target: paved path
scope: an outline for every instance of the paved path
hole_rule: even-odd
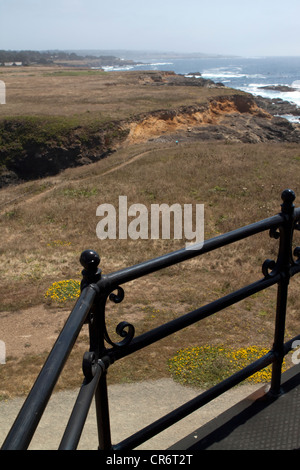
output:
[[[200,390],[182,386],[169,379],[161,379],[161,380],[121,385],[110,385],[109,390],[109,395],[112,441],[117,443],[177,407],[198,395]],[[155,437],[141,445],[138,449],[151,450],[164,450],[256,390],[262,385],[241,385],[227,392]],[[56,393],[52,396],[29,448],[33,450],[54,450],[58,448],[62,435],[77,395],[77,391],[65,391]],[[3,442],[23,403],[24,399],[18,398],[0,402],[0,445]],[[85,450],[97,450],[97,433],[94,404],[92,404],[78,449]]]

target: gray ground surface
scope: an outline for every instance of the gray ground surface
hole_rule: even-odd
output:
[[[109,399],[112,440],[115,444],[199,394],[199,390],[182,386],[169,379],[160,379],[162,380],[120,385],[110,385],[109,390]],[[145,450],[164,450],[250,394],[262,386],[260,385],[241,385],[227,392],[155,437],[141,445],[138,449]],[[65,391],[56,393],[52,396],[29,448],[33,450],[54,450],[58,448],[65,427],[77,395],[77,391]],[[19,399],[0,401],[0,445],[3,442],[25,399]],[[92,404],[78,449],[85,450],[96,450],[98,445],[94,403]]]

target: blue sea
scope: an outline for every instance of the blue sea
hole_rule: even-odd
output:
[[[220,82],[229,87],[242,90],[252,94],[268,98],[279,98],[293,103],[300,107],[300,56],[298,57],[262,57],[240,58],[192,58],[168,59],[166,56],[162,61],[156,58],[144,60],[139,57],[132,59],[139,64],[132,66],[114,68],[107,68],[107,70],[152,70],[173,71],[178,74],[188,75],[190,73],[194,73],[199,72],[203,78],[211,79],[215,82]],[[266,90],[262,89],[263,86],[271,86],[273,85],[285,85],[293,88],[297,91],[286,91],[288,92]],[[299,117],[289,116],[285,117],[292,121],[300,122]]]

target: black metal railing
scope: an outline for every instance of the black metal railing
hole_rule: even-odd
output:
[[[84,268],[82,272],[81,294],[13,425],[3,444],[2,449],[27,449],[49,400],[55,385],[80,331],[84,323],[89,324],[90,347],[83,359],[83,369],[84,379],[68,423],[60,443],[59,449],[76,449],[79,441],[92,400],[95,396],[99,446],[99,450],[127,450],[135,448],[265,367],[272,364],[272,376],[269,394],[280,395],[282,364],[284,357],[293,347],[293,342],[300,339],[299,335],[285,343],[284,338],[288,287],[291,277],[300,271],[300,247],[293,249],[293,233],[300,228],[300,208],[294,208],[295,193],[291,190],[285,190],[282,194],[281,212],[274,216],[205,241],[201,248],[192,250],[182,249],[104,276],[99,268],[100,259],[97,253],[89,249],[82,253],[80,261]],[[160,340],[256,293],[277,284],[277,303],[273,347],[269,352],[254,362],[193,399],[122,441],[115,445],[111,444],[110,423],[106,375],[109,367],[116,361]],[[121,286],[128,282],[154,272],[204,254],[268,230],[271,237],[279,240],[277,260],[266,260],[262,267],[262,278],[244,287],[136,337],[134,326],[126,322],[121,322],[116,329],[121,341],[116,343],[111,340],[106,327],[105,314],[107,299],[119,304],[123,300],[124,292]]]

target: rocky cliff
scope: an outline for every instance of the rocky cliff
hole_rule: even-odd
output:
[[[234,94],[230,96],[224,96],[212,99],[206,104],[180,108],[176,110],[166,111],[158,111],[149,115],[141,116],[129,125],[129,133],[127,141],[133,143],[152,139],[168,141],[191,139],[200,140],[223,140],[248,143],[267,142],[300,142],[300,130],[299,126],[291,123],[285,119],[273,116],[266,110],[259,106],[256,100],[249,95]]]
[[[253,97],[238,95],[216,98],[212,100],[205,106],[194,106],[167,112],[153,113],[131,124],[128,139],[131,143],[144,141],[146,139],[165,141],[178,141],[197,140],[239,142],[247,143],[272,142],[300,142],[300,125],[292,123],[285,119],[271,114],[259,106]]]
[[[230,95],[215,96],[203,103],[180,107],[176,109],[162,110],[137,115],[127,120],[110,122],[103,126],[94,127],[87,132],[79,127],[70,128],[62,133],[52,133],[51,138],[46,138],[43,128],[34,138],[30,137],[31,129],[38,123],[33,121],[23,122],[17,119],[5,119],[0,124],[0,162],[1,166],[0,187],[7,184],[56,174],[64,169],[94,162],[106,156],[120,146],[152,140],[165,141],[209,140],[251,143],[266,142],[300,142],[300,125],[275,116],[279,114],[290,114],[292,107],[280,100],[272,101],[234,92]],[[182,77],[173,73],[160,73],[143,74],[141,79],[151,81],[151,86],[197,86],[218,88],[218,86],[211,81]],[[299,109],[292,109],[297,113]]]

